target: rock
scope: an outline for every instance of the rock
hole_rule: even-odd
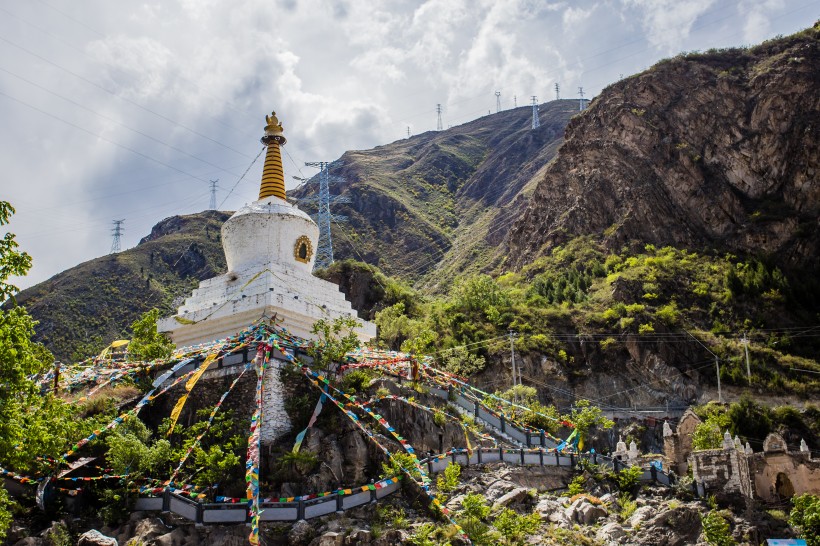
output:
[[[466,495],[456,495],[445,504],[446,508],[452,511],[460,509],[463,501]]]
[[[567,528],[571,526],[571,521],[565,513],[565,510],[562,504],[554,499],[546,498],[539,501],[534,510],[536,512],[544,519],[561,527]]]
[[[493,504],[506,494],[518,488],[519,486],[512,482],[505,480],[496,480],[487,488],[484,494],[488,501]]]
[[[617,500],[616,496],[611,493],[607,493],[599,497],[602,502],[607,505],[611,505],[617,502]]]
[[[45,542],[42,538],[36,537],[26,537],[14,543],[14,546],[45,546]]]
[[[310,542],[316,534],[312,526],[305,520],[298,520],[292,527],[288,535],[289,544],[296,546],[304,546],[310,543]]]
[[[565,511],[565,515],[571,522],[575,522],[587,525],[594,523],[600,518],[608,515],[607,510],[602,506],[594,505],[584,498],[580,498],[575,501]]]
[[[53,524],[39,535],[44,539],[46,544],[63,544],[68,540],[70,540],[70,534],[68,530],[68,527],[64,521],[54,521]]]
[[[354,546],[366,544],[370,543],[372,539],[372,535],[371,531],[363,529],[354,529],[345,539],[345,544],[350,546]]]
[[[626,535],[626,533],[619,523],[611,522],[602,526],[598,531],[596,535],[596,540],[603,543],[610,541],[617,541]]]
[[[655,513],[656,509],[650,506],[643,506],[638,508],[626,522],[630,527],[634,528],[639,525],[646,520],[651,518]]]
[[[498,498],[494,503],[493,507],[501,507],[520,502],[528,497],[528,489],[519,487],[512,490]]]
[[[144,544],[158,537],[168,533],[169,529],[156,518],[147,518],[137,522],[133,532],[132,537],[126,544],[126,546],[135,540],[136,544],[140,543]]]
[[[172,531],[154,539],[154,544],[157,546],[182,546],[185,542],[186,534],[182,528],[177,528]]]
[[[310,546],[343,546],[344,542],[344,537],[341,533],[333,532],[326,532],[321,536],[317,539],[312,542]]]
[[[114,538],[104,535],[99,531],[93,529],[86,532],[80,536],[76,546],[118,546],[118,541]]]
[[[373,546],[394,546],[398,544],[402,544],[407,540],[408,533],[402,530],[392,529],[385,532],[375,540],[372,542]]]

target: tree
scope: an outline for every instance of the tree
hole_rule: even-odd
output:
[[[589,400],[580,399],[576,402],[570,415],[565,418],[575,425],[579,435],[583,438],[589,430],[595,427],[604,429],[608,429],[615,425],[613,421],[603,416],[601,408],[591,405]]]
[[[802,537],[806,539],[807,546],[820,546],[820,497],[809,494],[804,494],[792,498],[793,508],[790,514],[789,523],[799,530]]]
[[[31,257],[26,253],[17,250],[19,246],[15,239],[15,235],[7,232],[4,237],[0,241],[0,302],[4,302],[18,292],[18,288],[8,282],[9,277],[14,276],[25,276],[31,266]],[[11,204],[5,201],[0,201],[0,226],[7,224],[11,216],[15,211]]]
[[[444,366],[447,371],[462,376],[466,377],[482,371],[485,367],[485,357],[471,353],[465,346],[457,346],[445,352],[444,362]]]
[[[49,352],[41,345],[31,341],[36,323],[23,308],[15,307],[8,310],[0,309],[0,461],[6,464],[19,458],[19,450],[14,449],[23,439],[22,427],[26,411],[36,392],[36,384],[27,378],[39,372],[53,360]],[[14,234],[7,232],[0,241],[0,302],[5,302],[19,290],[8,282],[10,276],[24,276],[31,267],[31,258],[26,252],[20,252]],[[3,490],[0,499],[0,538],[4,537],[11,521],[7,494]],[[15,211],[9,202],[0,201],[0,225],[6,225]]]
[[[314,365],[320,369],[329,369],[331,363],[341,363],[347,353],[359,347],[360,343],[354,329],[361,325],[358,321],[350,317],[338,317],[330,321],[323,319],[314,322],[311,332],[319,338],[308,346],[307,352],[314,360]]]
[[[143,314],[131,325],[132,337],[128,347],[129,358],[133,360],[148,361],[170,357],[174,349],[174,345],[166,335],[157,331],[157,321],[159,317],[159,310],[155,308]]]

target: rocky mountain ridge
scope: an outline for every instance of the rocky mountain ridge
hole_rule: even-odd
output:
[[[820,183],[820,93],[820,29],[815,27],[789,37],[773,40],[749,49],[720,50],[676,57],[606,88],[581,115],[574,118],[567,127],[566,140],[527,204],[526,210],[508,233],[499,261],[519,268],[574,236],[593,234],[613,250],[634,242],[701,250],[772,256],[781,264],[817,269],[820,258]]]

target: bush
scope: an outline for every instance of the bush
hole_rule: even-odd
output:
[[[643,471],[640,466],[630,466],[619,471],[616,475],[616,480],[621,491],[625,493],[631,493],[638,484]]]
[[[619,512],[621,520],[624,521],[628,519],[636,511],[637,507],[637,502],[631,498],[629,494],[621,493],[618,498],[617,503],[619,507]]]
[[[723,515],[718,511],[712,510],[702,517],[703,534],[707,542],[710,546],[732,546],[737,544],[732,537],[730,527],[728,522]]]
[[[791,525],[800,530],[801,536],[806,539],[807,546],[820,546],[820,497],[809,494],[793,497],[792,502],[794,506],[791,512],[789,521]]]
[[[438,490],[443,493],[448,493],[454,490],[459,485],[460,481],[461,467],[459,464],[451,462],[445,469],[443,473],[438,476],[437,483]]]
[[[523,544],[526,538],[537,531],[540,525],[540,515],[535,512],[525,516],[517,513],[509,508],[505,508],[494,520],[493,525],[500,533],[506,544],[514,545]]]
[[[571,496],[575,496],[581,494],[586,490],[584,490],[585,478],[581,475],[574,477],[568,486],[568,491]]]

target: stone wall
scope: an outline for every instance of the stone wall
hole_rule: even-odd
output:
[[[706,493],[714,494],[725,499],[736,500],[739,495],[748,499],[752,494],[749,478],[749,467],[745,452],[733,448],[698,451],[691,453],[689,460],[695,482],[703,485]]]
[[[820,460],[812,460],[807,452],[790,452],[768,453],[754,453],[750,458],[749,465],[754,484],[756,494],[765,501],[779,501],[794,495],[800,495],[805,493],[820,494]]]

